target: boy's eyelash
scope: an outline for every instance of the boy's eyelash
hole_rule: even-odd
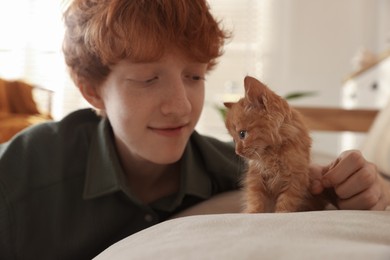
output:
[[[187,75],[186,77],[190,79],[198,81],[199,80],[205,80],[205,78],[201,76],[195,75],[191,76],[193,75]]]
[[[149,83],[153,82],[153,81],[158,79],[158,77],[156,76],[152,78],[145,81],[145,83]]]
[[[199,81],[201,80],[205,80],[205,77],[197,75],[186,75],[185,77],[190,80]],[[142,81],[144,83],[149,84],[155,81],[156,80],[160,79],[159,78],[158,76],[155,76],[151,78],[146,80]]]

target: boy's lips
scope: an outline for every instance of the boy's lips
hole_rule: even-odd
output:
[[[180,125],[174,126],[154,127],[148,127],[149,129],[158,134],[169,137],[174,137],[179,135],[182,134],[183,130],[190,124],[184,124]]]

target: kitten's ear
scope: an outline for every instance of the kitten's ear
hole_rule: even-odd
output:
[[[244,80],[245,94],[246,99],[250,102],[251,105],[258,108],[262,108],[266,110],[267,110],[268,103],[267,94],[267,87],[262,83],[256,79],[252,77],[248,76],[246,76]]]
[[[233,102],[225,102],[223,103],[226,108],[230,109],[235,103]]]

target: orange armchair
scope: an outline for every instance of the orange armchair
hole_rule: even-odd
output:
[[[0,79],[0,143],[5,142],[11,138],[17,133],[23,129],[31,125],[53,119],[52,118],[51,113],[51,103],[53,91],[46,89],[35,87],[22,81],[11,81]],[[39,110],[37,104],[34,99],[33,90],[37,90],[46,92],[48,96],[48,110],[45,114]]]

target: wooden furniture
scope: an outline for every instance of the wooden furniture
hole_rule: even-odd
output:
[[[311,130],[320,131],[342,131],[363,132],[367,132],[371,126],[379,111],[374,109],[353,109],[331,108],[309,107],[293,107],[296,109],[304,116],[304,119]]]
[[[324,108],[316,107],[295,107],[303,114],[309,128],[316,131],[340,131],[363,132],[367,132],[370,128],[375,118],[377,117],[379,110],[374,108],[370,109],[349,109],[325,107]],[[346,83],[351,80],[355,80],[365,74],[387,61],[390,57],[390,50],[386,50],[375,57],[358,70],[352,73],[345,78],[344,83]],[[378,76],[384,76],[389,70],[385,70],[380,74],[375,74],[375,82],[378,81]],[[367,91],[359,95],[372,102],[377,102],[377,100],[368,98],[365,95]],[[384,87],[389,87],[388,83],[383,81]],[[375,93],[375,95],[380,95],[383,93]],[[365,102],[364,106],[368,106]],[[378,88],[380,86],[374,85]]]
[[[10,139],[17,133],[25,128],[35,124],[47,121],[52,119],[51,112],[51,104],[53,91],[39,87],[36,87],[22,81],[11,81],[0,79],[0,144]],[[33,91],[44,92],[47,96],[47,102],[46,111],[44,112],[39,108],[34,98]]]

